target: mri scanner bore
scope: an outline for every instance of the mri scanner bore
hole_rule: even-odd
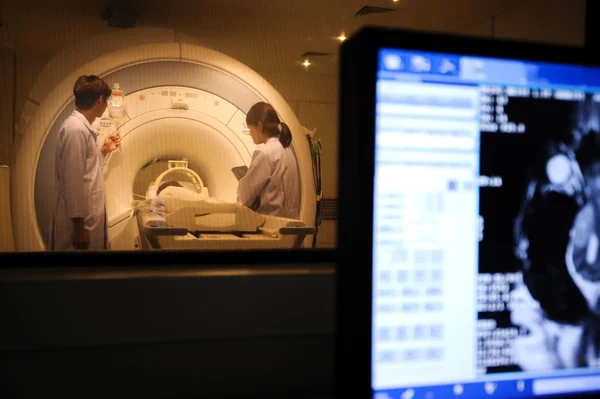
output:
[[[307,139],[307,132],[289,106],[273,87],[253,71],[232,58],[198,45],[169,42],[160,47],[155,44],[139,45],[98,56],[94,61],[94,73],[106,81],[115,93],[122,93],[122,99],[110,98],[108,110],[90,126],[98,135],[98,142],[111,135],[121,136],[121,146],[106,157],[103,169],[106,192],[106,208],[109,241],[111,250],[129,250],[149,248],[200,249],[288,248],[309,246],[315,231],[318,181],[314,180],[313,155]],[[67,78],[55,79],[60,83],[45,94],[21,138],[11,176],[11,207],[16,250],[43,250],[47,248],[53,206],[47,198],[56,191],[54,165],[58,132],[61,124],[75,109],[71,91],[73,80],[89,71],[78,66]],[[298,218],[286,218],[260,214],[237,202],[238,181],[249,166],[257,145],[253,142],[246,124],[246,112],[257,102],[270,102],[289,127],[294,138],[290,150],[298,167],[300,184],[300,209]],[[177,181],[159,192],[158,188],[170,181]],[[65,75],[58,67],[55,73]]]

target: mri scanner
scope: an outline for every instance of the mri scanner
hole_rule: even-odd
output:
[[[109,110],[91,125],[99,134],[99,145],[107,134],[119,134],[122,139],[120,148],[108,156],[105,163],[106,202],[111,250],[129,250],[140,248],[272,248],[309,246],[314,229],[317,199],[311,150],[306,136],[309,131],[301,125],[291,108],[274,88],[255,72],[232,58],[196,43],[183,41],[174,31],[150,29],[145,31],[115,32],[92,39],[60,54],[43,71],[31,93],[21,119],[10,183],[11,207],[15,247],[19,251],[45,250],[54,203],[56,137],[61,124],[74,109],[73,85],[78,76],[89,73],[100,76],[112,87],[119,86],[125,94],[126,109],[118,118],[109,117]],[[260,215],[236,203],[237,178],[231,169],[249,165],[255,146],[245,125],[245,112],[257,101],[266,101],[272,104],[284,122],[290,126],[293,138],[292,149],[298,161],[302,191],[299,221]],[[172,179],[194,186],[198,195],[196,199],[160,198],[156,194],[157,183]],[[149,177],[146,193],[135,192],[134,187],[145,172]],[[164,167],[153,172],[157,165]]]
[[[188,167],[187,161],[168,161],[168,169],[149,185],[144,200],[133,203],[133,213],[136,217],[138,231],[137,246],[146,249],[168,248],[173,249],[224,249],[300,248],[305,237],[309,234],[314,234],[316,229],[306,225],[303,221],[259,214],[238,203],[227,202],[210,196],[207,188],[198,174]],[[167,176],[171,178],[176,175],[185,176],[183,180],[179,179],[165,181]],[[174,181],[176,186],[163,186]]]

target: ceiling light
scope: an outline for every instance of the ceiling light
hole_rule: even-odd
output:
[[[346,37],[344,32],[341,32],[340,36],[337,37],[337,38],[340,42],[344,42],[342,41],[346,40]]]
[[[305,59],[303,63],[302,64],[307,68],[310,64],[311,66],[311,64],[308,59]]]

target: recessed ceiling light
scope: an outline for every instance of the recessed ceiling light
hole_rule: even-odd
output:
[[[342,41],[346,40],[346,36],[344,32],[341,32],[340,36],[337,37],[337,38],[340,42],[344,42]]]
[[[311,64],[308,59],[305,59],[303,63],[301,64],[303,65],[307,68],[310,64],[311,66]]]

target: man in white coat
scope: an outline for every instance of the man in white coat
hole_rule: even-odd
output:
[[[102,116],[107,107],[107,102],[112,92],[107,83],[95,75],[84,76],[78,78],[73,87],[76,109],[63,123],[58,133],[56,152],[56,185],[58,189],[55,200],[55,206],[49,239],[49,250],[71,250],[82,249],[97,250],[108,249],[107,219],[105,205],[105,191],[103,169],[104,157],[119,147],[121,139],[117,136],[108,136],[100,148],[97,143],[98,134],[90,127],[95,119]]]

